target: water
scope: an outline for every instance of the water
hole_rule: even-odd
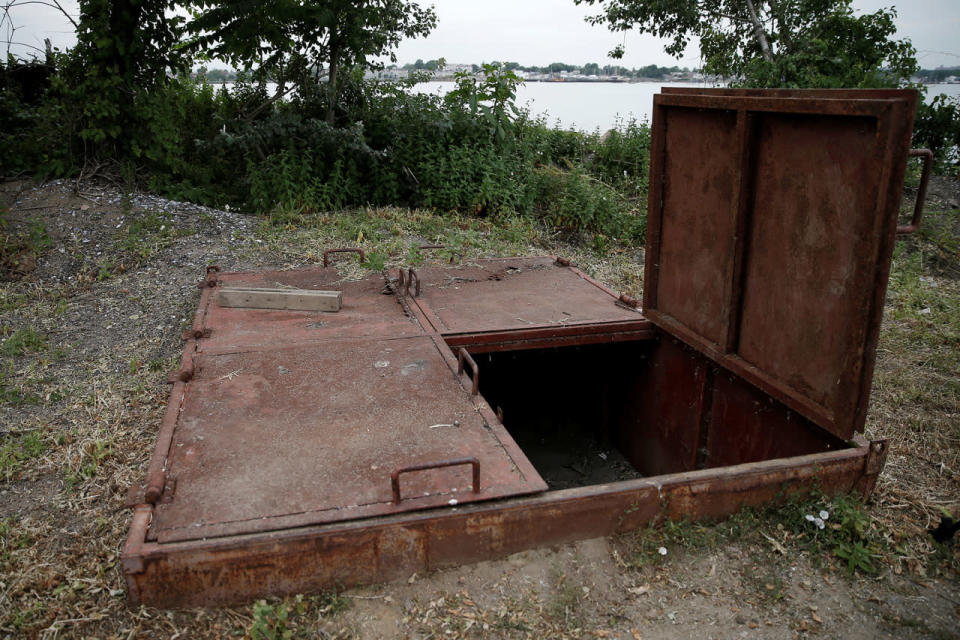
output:
[[[525,107],[534,115],[546,114],[548,124],[560,127],[590,131],[597,129],[604,131],[614,127],[618,120],[634,118],[640,121],[649,121],[652,113],[653,96],[664,86],[691,87],[704,87],[711,86],[701,83],[569,83],[538,82],[523,84],[517,88],[517,104]],[[927,86],[926,102],[941,93],[960,98],[960,84],[935,84]],[[455,86],[452,81],[422,83],[416,86],[414,91],[444,95]]]
[[[548,124],[561,127],[590,131],[597,129],[603,132],[614,127],[618,120],[625,120],[632,117],[640,121],[649,121],[652,111],[653,96],[664,86],[693,87],[707,87],[702,83],[545,83],[538,82],[521,85],[517,88],[517,104],[526,108],[534,115],[546,114]],[[926,101],[928,102],[941,93],[960,98],[960,84],[927,84]],[[444,95],[456,85],[451,81],[438,81],[419,84],[413,90],[418,92]],[[267,89],[272,92],[276,86],[271,84]],[[233,83],[226,83],[228,90]]]
[[[639,121],[649,121],[652,111],[653,96],[664,86],[697,87],[710,86],[700,83],[584,83],[532,82],[518,86],[516,103],[528,109],[533,116],[545,115],[548,125],[590,131],[597,129],[605,131],[614,127],[618,120],[635,119]],[[454,82],[441,81],[423,83],[415,87],[414,91],[443,95],[455,86]]]

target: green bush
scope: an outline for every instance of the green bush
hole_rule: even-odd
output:
[[[914,146],[928,148],[933,152],[941,171],[948,165],[960,163],[960,102],[958,98],[940,94],[929,103],[919,105],[914,128]]]
[[[116,156],[130,175],[147,176],[147,186],[167,196],[214,205],[244,206],[284,224],[311,213],[365,205],[402,205],[479,216],[523,216],[568,230],[639,242],[643,238],[650,128],[631,120],[604,134],[552,129],[514,104],[519,79],[503,65],[485,65],[479,75],[460,74],[456,88],[444,97],[410,92],[410,85],[365,81],[359,71],[345,76],[333,125],[326,121],[328,93],[323,82],[305,83],[291,98],[271,101],[264,86],[241,74],[230,92],[184,77],[169,78],[133,95],[138,126],[123,141],[124,154]],[[27,104],[11,91],[0,92],[0,121],[8,148],[23,150],[15,166],[9,159],[2,170],[65,175],[79,172],[91,149],[117,139],[116,132],[97,129],[106,115],[86,113],[78,101],[77,62],[68,55],[58,58],[59,68],[39,106]]]

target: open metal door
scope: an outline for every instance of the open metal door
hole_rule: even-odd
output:
[[[869,396],[873,367],[917,96],[913,90],[665,90],[654,98],[644,314],[653,322],[837,436],[845,439],[863,428]]]

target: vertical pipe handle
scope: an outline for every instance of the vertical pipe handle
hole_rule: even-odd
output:
[[[920,183],[911,221],[910,225],[901,225],[897,227],[897,234],[913,234],[919,227],[922,217],[933,159],[933,154],[931,150],[927,149],[912,149],[908,152],[910,157],[921,157],[923,160],[923,165]]]
[[[462,375],[464,371],[464,361],[466,361],[470,364],[472,371],[472,384],[471,395],[477,395],[479,391],[479,373],[477,365],[466,349],[461,347],[458,351],[458,375]]]
[[[406,294],[409,295],[410,291],[410,286],[415,282],[414,297],[419,297],[421,290],[421,282],[418,273],[412,268],[408,268],[408,278],[405,287]]]

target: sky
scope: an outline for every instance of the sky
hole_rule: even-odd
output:
[[[443,57],[450,63],[474,63],[498,61],[514,61],[526,66],[541,66],[554,62],[577,64],[596,62],[602,65],[614,62],[606,54],[618,44],[625,45],[626,54],[620,64],[629,68],[649,65],[697,67],[700,63],[698,51],[694,45],[678,60],[664,53],[665,40],[636,33],[612,33],[602,26],[590,26],[583,18],[597,12],[596,7],[578,6],[571,0],[434,0],[420,5],[435,4],[439,25],[428,37],[402,42],[396,53],[399,64]],[[853,5],[856,11],[871,12],[883,7],[896,6],[898,37],[912,39],[921,67],[960,66],[960,0],[854,0]],[[56,47],[67,48],[75,42],[72,25],[56,10],[36,2],[14,7],[11,16],[17,28],[12,39],[23,44],[10,47],[13,53],[21,55],[43,51],[43,38],[50,38]],[[78,2],[67,0],[60,4],[75,16]],[[10,39],[6,22],[0,32],[0,42]]]

